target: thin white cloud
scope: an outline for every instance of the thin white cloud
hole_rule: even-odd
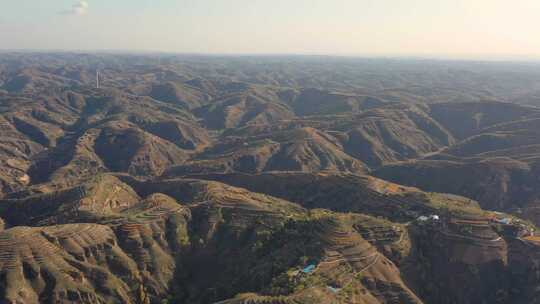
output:
[[[61,14],[66,15],[75,15],[79,16],[84,15],[87,13],[89,6],[88,2],[83,0],[79,1],[75,4],[69,9],[61,12]]]

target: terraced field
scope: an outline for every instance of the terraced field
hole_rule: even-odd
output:
[[[518,304],[540,303],[540,241],[533,223],[540,224],[540,108],[538,67],[524,63],[494,63],[467,61],[341,58],[324,56],[200,56],[165,54],[18,53],[0,52],[0,303],[205,304],[215,303],[248,304],[475,304],[479,303]],[[95,87],[96,71],[100,76],[100,88]]]
[[[252,296],[246,295],[238,299],[231,300],[218,302],[215,304],[299,304],[306,303],[291,297],[273,297],[253,295]]]
[[[10,278],[8,285],[4,287],[5,297],[13,302],[34,303],[45,301],[62,301],[69,300],[84,303],[94,303],[106,300],[97,296],[94,288],[116,288],[119,297],[127,301],[130,289],[126,284],[119,281],[107,281],[106,277],[111,275],[107,269],[101,266],[107,266],[107,260],[101,251],[108,248],[109,253],[119,258],[118,253],[115,254],[116,242],[115,236],[112,230],[105,226],[89,224],[75,224],[42,228],[17,227],[0,232],[0,274]],[[84,270],[89,267],[96,271],[95,276],[89,275]],[[46,292],[47,286],[55,289],[50,294]],[[111,284],[106,287],[103,284]]]

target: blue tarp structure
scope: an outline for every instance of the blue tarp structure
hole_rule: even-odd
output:
[[[303,269],[302,272],[306,273],[310,273],[314,270],[316,266],[312,264],[308,266]]]
[[[510,218],[505,218],[501,219],[496,219],[496,220],[498,223],[508,225],[512,223],[512,219]]]
[[[509,225],[510,223],[511,225],[512,219],[510,218],[505,218],[501,220],[501,223]]]
[[[334,293],[340,292],[338,291],[341,290],[330,286],[327,286],[328,289]]]

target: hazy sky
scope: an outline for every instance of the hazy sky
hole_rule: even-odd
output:
[[[126,50],[210,53],[262,53],[266,54],[287,53],[303,54],[471,56],[487,55],[494,57],[510,55],[540,57],[540,0],[86,0],[0,0],[0,49]]]

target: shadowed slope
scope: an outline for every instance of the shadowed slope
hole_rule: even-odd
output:
[[[320,171],[324,170],[337,171],[363,172],[367,170],[363,164],[343,152],[339,141],[332,136],[312,128],[303,128],[275,132],[268,137],[264,134],[247,138],[231,137],[195,156],[193,160],[183,165],[168,169],[163,175],[168,176],[176,176],[196,173],[225,172],[237,171],[242,172],[283,171]]]

